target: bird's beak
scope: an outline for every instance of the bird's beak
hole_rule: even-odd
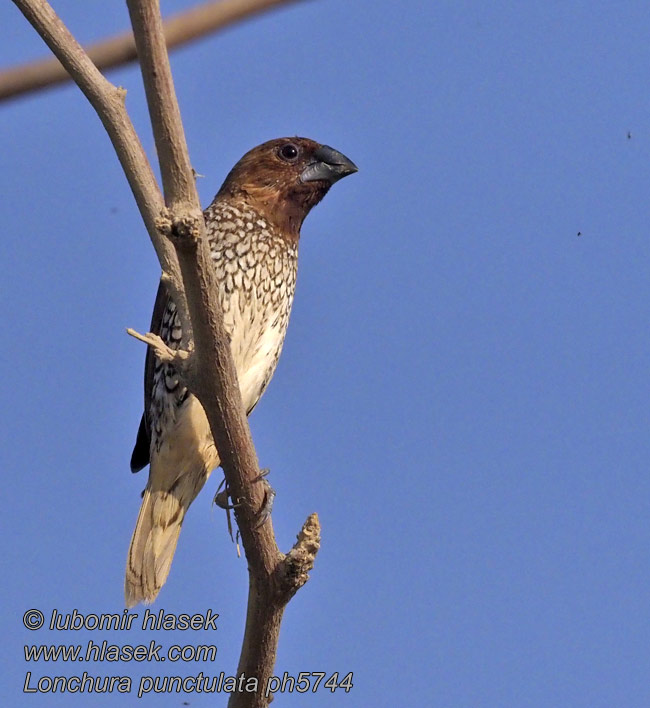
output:
[[[322,180],[326,181],[332,184],[344,177],[358,171],[358,169],[352,161],[340,152],[328,146],[323,145],[314,153],[312,162],[305,167],[301,174],[300,178],[302,182],[306,182]]]

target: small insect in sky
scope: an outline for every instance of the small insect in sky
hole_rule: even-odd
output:
[[[632,136],[631,133],[631,131],[627,131],[627,139],[630,140]]]

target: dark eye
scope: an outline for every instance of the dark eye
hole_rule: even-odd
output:
[[[298,157],[299,152],[298,148],[294,145],[289,143],[284,145],[280,148],[279,153],[280,157],[285,160],[290,162],[294,160]]]

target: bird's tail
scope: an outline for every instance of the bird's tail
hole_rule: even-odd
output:
[[[167,579],[185,514],[207,480],[211,472],[220,462],[212,439],[208,422],[197,399],[190,397],[172,432],[167,435],[168,441],[152,451],[149,478],[128,553],[125,582],[126,606],[131,607],[140,602],[149,603],[153,602]]]
[[[183,504],[183,500],[171,492],[160,490],[151,490],[148,485],[144,492],[140,510],[128,553],[125,583],[125,597],[127,607],[131,607],[140,602],[149,603],[153,602],[167,578],[188,504]]]

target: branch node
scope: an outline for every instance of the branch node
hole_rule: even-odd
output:
[[[204,227],[204,221],[202,212],[197,209],[191,209],[175,214],[173,218],[170,237],[174,240],[177,247],[182,247],[194,249],[197,247]]]
[[[283,603],[286,604],[293,596],[307,581],[309,577],[309,571],[313,568],[315,559],[319,549],[321,540],[319,519],[317,514],[313,513],[307,519],[297,537],[297,541],[278,567],[279,587]]]
[[[161,283],[169,289],[175,284],[175,280],[172,275],[164,271],[161,274]]]
[[[165,207],[156,219],[155,222],[156,228],[158,232],[167,238],[171,238],[173,234],[173,222],[169,210]]]

